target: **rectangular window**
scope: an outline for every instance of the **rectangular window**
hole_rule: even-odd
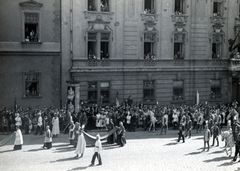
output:
[[[174,10],[175,8],[175,13],[178,14],[185,14],[186,12],[185,4],[185,0],[175,0],[175,6]]]
[[[102,12],[109,12],[109,0],[101,0],[100,8]]]
[[[154,59],[155,57],[155,47],[156,35],[152,33],[145,33],[144,36],[144,59]]]
[[[156,13],[155,8],[155,0],[145,0],[144,5],[144,13],[147,14],[155,14]]]
[[[174,43],[174,59],[184,59],[183,48],[183,43]]]
[[[100,92],[101,100],[101,104],[108,103],[110,102],[110,97],[109,99],[110,95],[109,97],[110,93],[110,82],[100,82]]]
[[[88,33],[88,59],[97,59],[97,33]]]
[[[24,97],[36,97],[40,96],[40,87],[39,89],[40,83],[40,73],[36,73],[28,72],[30,73],[25,73],[24,76]]]
[[[211,99],[217,99],[221,98],[221,80],[211,80]]]
[[[101,55],[101,59],[109,59],[109,33],[101,33],[101,48],[100,46],[101,50],[101,54],[99,55]]]
[[[174,80],[173,83],[173,101],[176,100],[184,100],[183,89],[184,91],[183,81],[181,80]]]
[[[97,11],[97,0],[88,0],[88,11]]]
[[[97,101],[97,96],[98,92],[97,94],[98,85],[97,82],[88,82],[88,102],[91,103],[95,103],[96,105]]]
[[[144,102],[151,102],[155,101],[155,82],[152,80],[147,80],[143,81],[143,98]]]
[[[222,10],[223,6],[222,2],[213,2],[213,16],[216,16],[214,17],[219,16],[223,16],[223,8]]]
[[[25,13],[24,27],[25,41],[28,42],[38,42],[39,38],[39,14],[37,13]]]
[[[212,59],[222,58],[221,57],[221,43],[212,43]]]

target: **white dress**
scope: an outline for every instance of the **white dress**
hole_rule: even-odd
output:
[[[77,145],[75,152],[75,154],[84,154],[86,147],[86,142],[83,134],[82,132],[80,136],[79,134]]]
[[[59,134],[60,133],[59,128],[59,121],[58,117],[54,118],[56,117],[53,117],[52,122],[53,127],[52,128],[52,134],[55,135]]]
[[[16,132],[16,136],[15,140],[14,145],[22,145],[23,143],[23,139],[22,134],[20,129],[19,128]]]

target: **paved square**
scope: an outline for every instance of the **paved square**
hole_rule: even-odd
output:
[[[120,147],[113,145],[103,144],[102,157],[103,166],[89,166],[93,152],[93,147],[87,147],[86,151],[83,157],[79,159],[75,159],[74,148],[69,143],[67,134],[60,134],[58,138],[53,138],[53,148],[49,150],[45,150],[41,148],[43,144],[44,136],[29,134],[31,135],[23,135],[24,140],[24,144],[21,151],[12,151],[13,147],[14,137],[5,145],[0,148],[0,170],[5,171],[36,171],[40,170],[45,171],[60,171],[83,170],[89,170],[120,171],[125,170],[130,171],[163,170],[178,171],[182,170],[187,171],[203,171],[211,171],[215,170],[222,171],[240,171],[240,162],[233,162],[231,158],[227,157],[224,148],[224,142],[220,141],[220,147],[211,147],[209,152],[202,152],[203,143],[202,134],[193,134],[193,138],[187,139],[185,143],[181,142],[177,143],[177,131],[169,130],[167,135],[160,135],[158,131],[154,133],[149,133],[146,131],[128,132],[126,133],[127,143],[124,147]],[[89,131],[88,134],[96,135],[98,132]],[[8,136],[5,135],[0,135],[1,141]],[[106,134],[106,132],[101,132],[100,135]],[[209,144],[212,145],[212,137]],[[95,165],[97,165],[97,161],[96,159]],[[233,154],[235,149],[233,148]]]

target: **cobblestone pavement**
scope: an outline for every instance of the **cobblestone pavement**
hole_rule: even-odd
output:
[[[14,137],[5,145],[0,148],[0,170],[5,171],[56,171],[61,171],[84,170],[92,171],[96,170],[113,171],[120,171],[124,170],[131,171],[163,170],[178,171],[182,170],[187,171],[212,171],[216,170],[221,171],[240,171],[240,162],[233,162],[231,157],[227,157],[223,147],[225,143],[220,140],[220,147],[211,147],[209,152],[202,152],[203,146],[203,135],[194,133],[192,138],[186,140],[185,144],[181,142],[177,143],[177,131],[169,130],[166,135],[160,135],[158,131],[151,133],[139,130],[139,131],[126,133],[127,143],[124,147],[119,147],[115,145],[111,145],[103,144],[102,157],[103,166],[89,166],[93,152],[93,147],[87,147],[86,151],[83,157],[79,159],[75,159],[74,148],[69,143],[67,134],[61,134],[56,138],[53,139],[53,148],[49,150],[42,149],[44,136],[29,134],[31,135],[23,135],[24,143],[23,147],[21,151],[13,151]],[[7,135],[0,134],[0,141],[7,137]],[[96,135],[98,131],[89,131],[88,134]],[[99,132],[101,136],[107,133],[105,132]],[[98,164],[97,159],[94,165]],[[212,143],[212,139],[211,137],[210,146]],[[233,147],[233,154],[235,150]]]

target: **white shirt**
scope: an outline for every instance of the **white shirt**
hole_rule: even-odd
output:
[[[42,117],[40,115],[38,118],[38,125],[37,123],[38,126],[42,126]]]
[[[95,143],[94,152],[96,152],[100,153],[102,148],[101,140],[99,138]]]

